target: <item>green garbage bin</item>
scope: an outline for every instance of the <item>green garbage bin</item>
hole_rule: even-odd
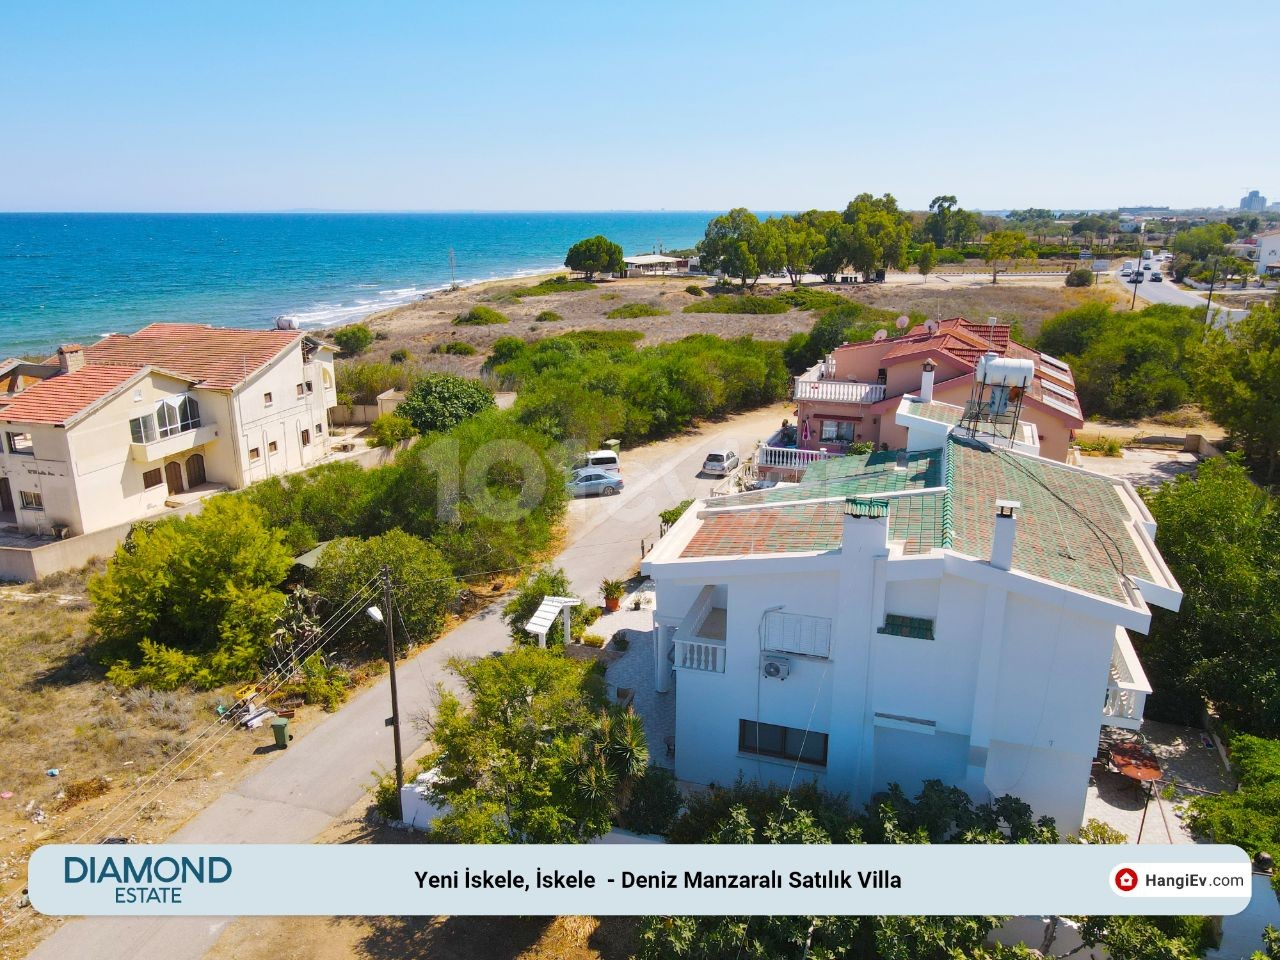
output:
[[[290,737],[288,730],[289,720],[284,718],[277,718],[271,721],[271,726],[276,746],[280,748],[287,748]]]

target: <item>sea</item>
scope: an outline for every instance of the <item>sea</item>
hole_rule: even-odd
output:
[[[599,233],[620,244],[628,255],[691,247],[701,238],[713,211],[648,212],[298,213],[226,214],[0,213],[0,356],[48,356],[60,342],[90,342],[109,332],[130,332],[152,322],[194,322],[248,328],[272,327],[278,318],[289,318],[305,330],[341,325],[448,287],[507,277],[516,278],[559,268],[570,244]]]

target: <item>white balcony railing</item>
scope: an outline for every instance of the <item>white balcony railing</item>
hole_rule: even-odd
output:
[[[830,402],[860,404],[873,404],[885,399],[885,384],[850,381],[800,378],[796,379],[794,397],[795,401],[812,400]]]
[[[1117,627],[1110,666],[1110,676],[1103,708],[1103,724],[1137,731],[1141,727],[1147,694],[1151,694],[1151,688],[1126,631]]]
[[[677,636],[676,644],[675,665],[681,669],[723,673],[725,668],[726,643],[711,641],[696,638],[683,639]]]
[[[809,450],[790,447],[776,447],[762,444],[756,452],[755,464],[757,469],[767,467],[803,470],[811,463],[832,458],[841,454],[824,450]]]

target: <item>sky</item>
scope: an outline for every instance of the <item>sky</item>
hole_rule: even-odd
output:
[[[5,0],[0,18],[0,211],[508,210],[798,209],[841,207],[858,192],[893,193],[904,207],[921,209],[937,194],[953,194],[969,209],[1235,205],[1251,187],[1280,200],[1280,128],[1272,112],[1251,105],[1280,20],[1280,3],[1217,7],[1171,0],[1151,9],[1108,3],[702,2],[633,4],[466,2],[59,2]]]

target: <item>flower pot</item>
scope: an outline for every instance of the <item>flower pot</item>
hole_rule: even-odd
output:
[[[614,597],[607,597],[605,600],[605,610],[608,612],[614,612],[618,610],[620,605],[620,598]]]

